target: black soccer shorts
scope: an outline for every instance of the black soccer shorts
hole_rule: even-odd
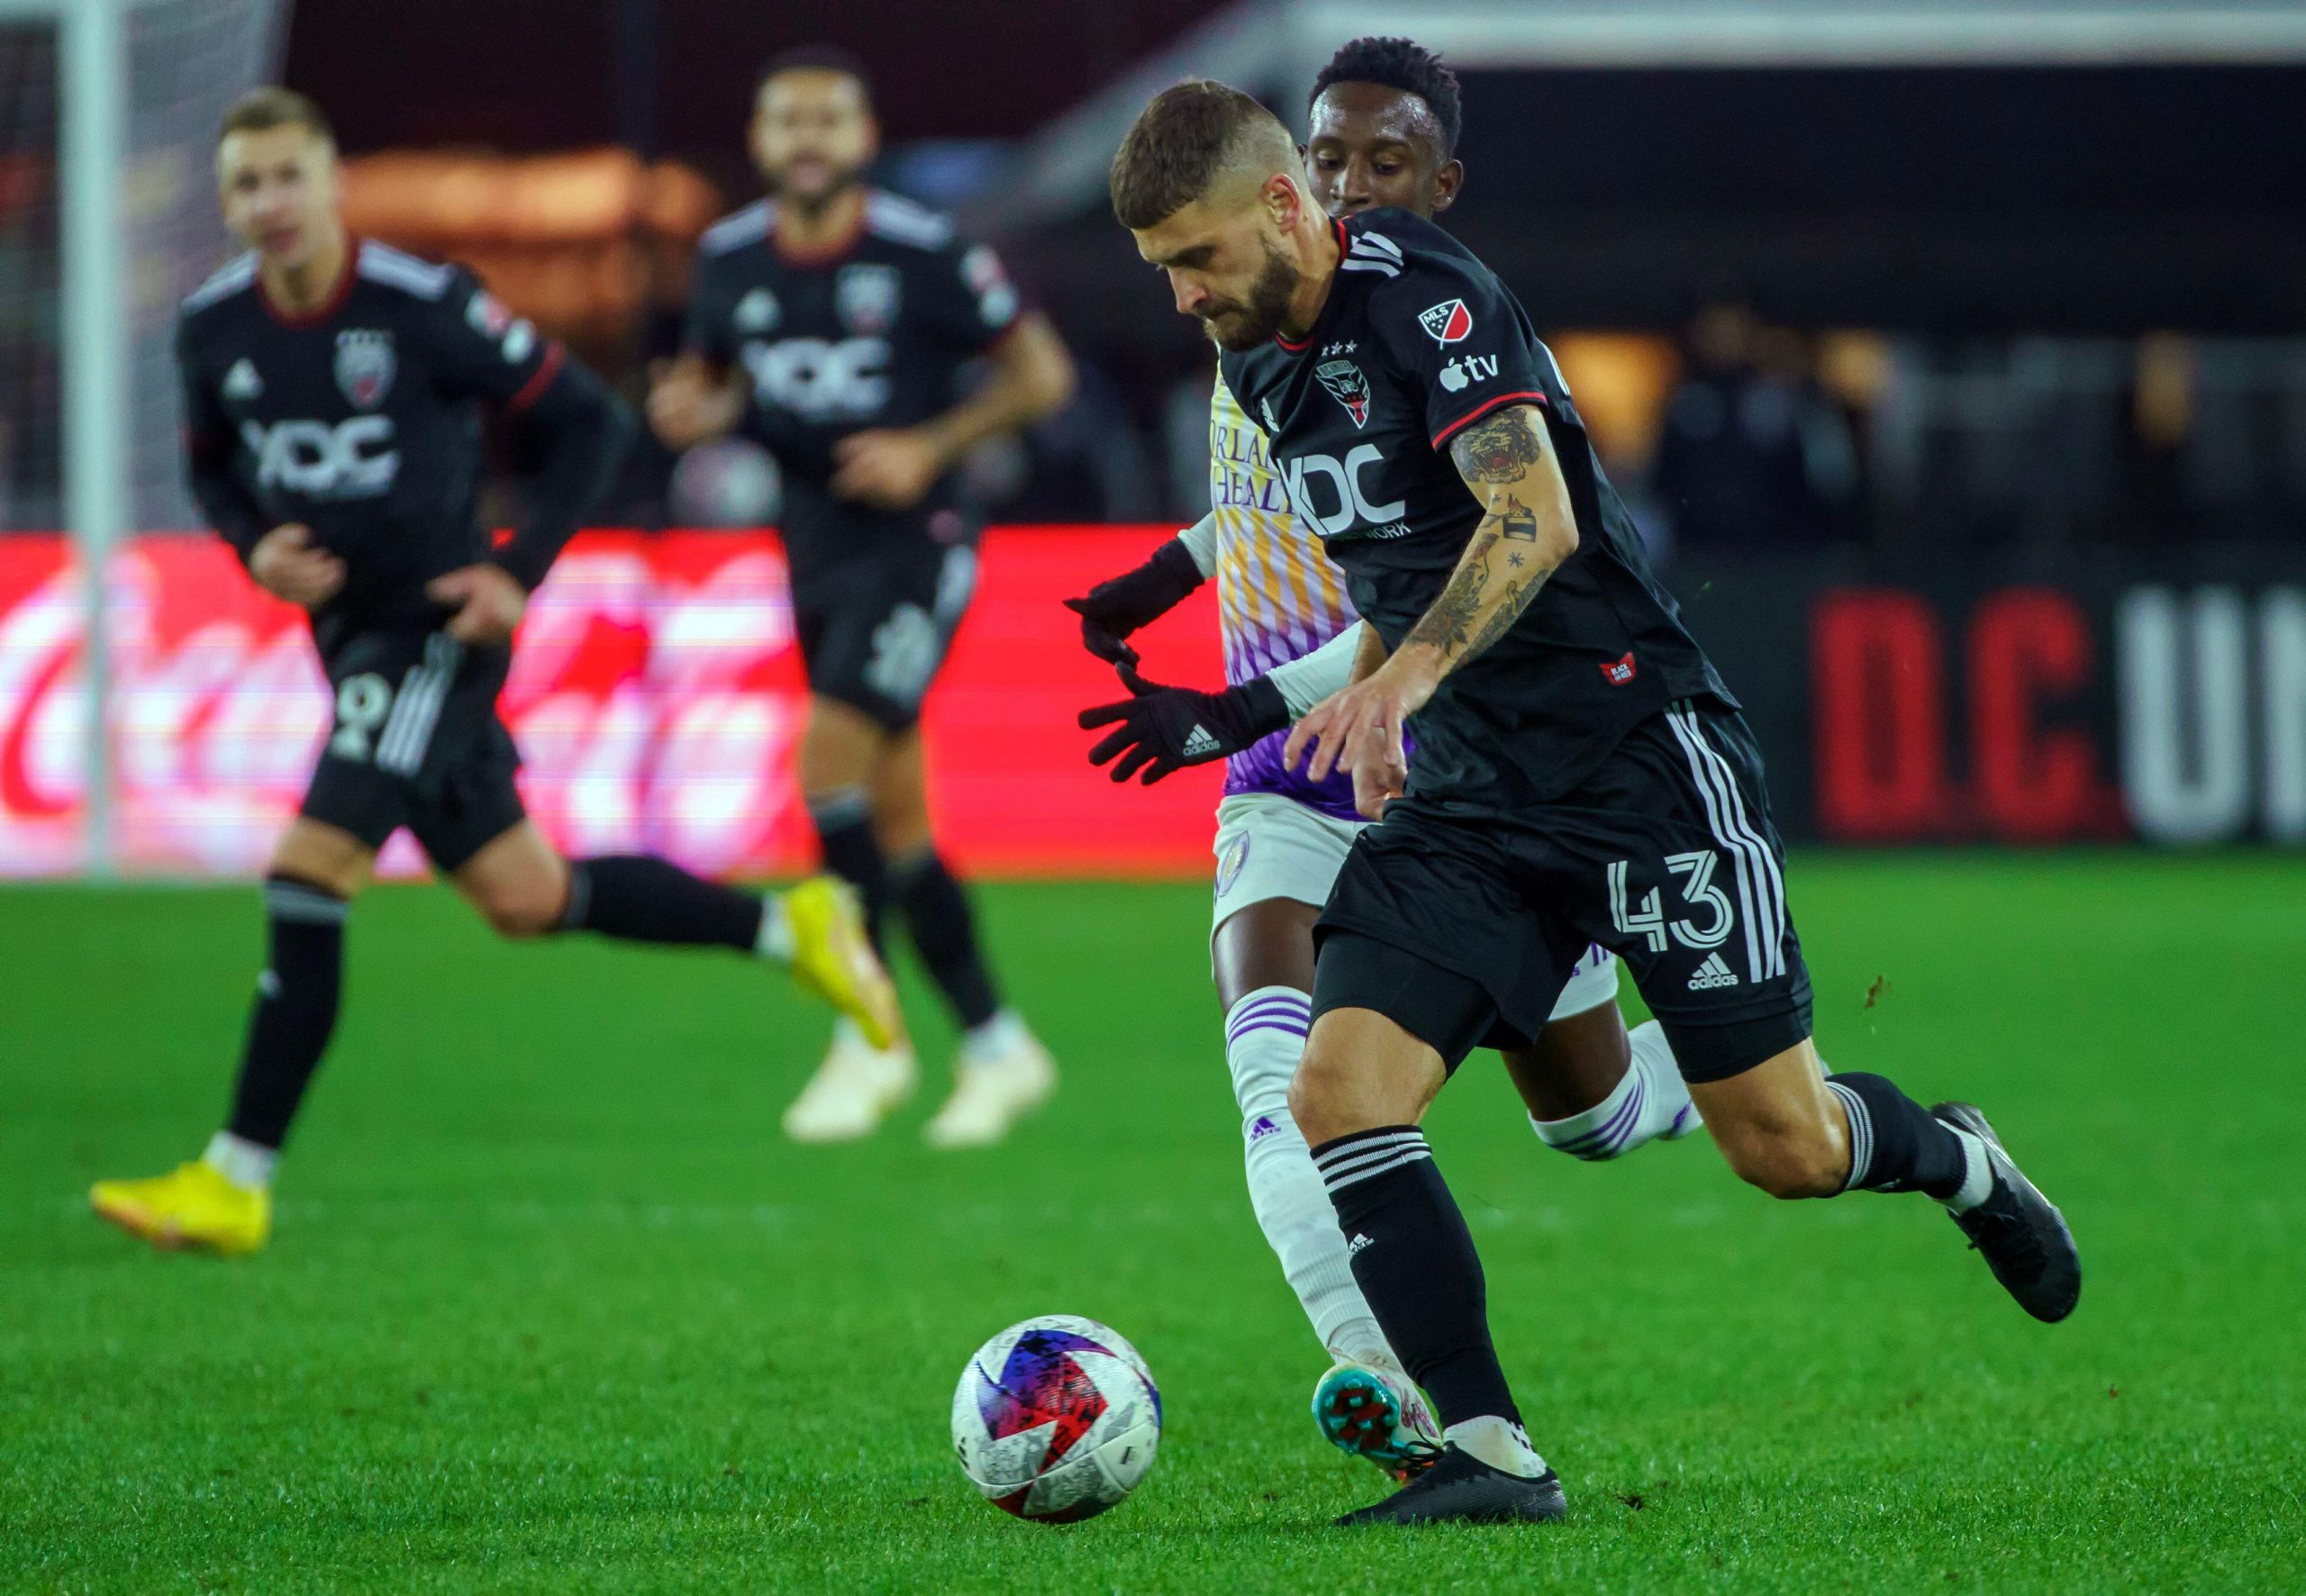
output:
[[[1437,1049],[1451,1070],[1474,1046],[1513,1047],[1538,1034],[1582,951],[1594,942],[1619,955],[1669,1038],[1684,1076],[1694,1083],[1729,1078],[1811,1036],[1811,984],[1785,901],[1782,844],[1770,820],[1760,757],[1739,714],[1682,703],[1639,724],[1588,780],[1559,800],[1509,815],[1404,799],[1357,840],[1319,922],[1314,1012],[1358,1006],[1382,1012]]]
[[[795,588],[795,625],[810,692],[856,708],[894,734],[917,724],[922,698],[941,667],[976,586],[977,552],[969,544],[938,544],[923,537],[866,557],[841,562]]]
[[[511,663],[509,648],[468,648],[442,631],[359,632],[330,650],[324,661],[335,700],[332,723],[299,812],[350,833],[371,848],[380,848],[396,828],[408,827],[439,870],[451,873],[526,816],[514,778],[519,764],[517,749],[495,707]]]

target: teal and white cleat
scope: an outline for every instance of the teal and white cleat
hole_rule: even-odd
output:
[[[1444,1437],[1422,1393],[1404,1375],[1370,1365],[1339,1361],[1318,1381],[1312,1402],[1312,1413],[1324,1437],[1339,1449],[1370,1461],[1397,1480],[1407,1482],[1429,1469],[1440,1455]]]

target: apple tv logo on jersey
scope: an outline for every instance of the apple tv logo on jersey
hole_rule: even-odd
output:
[[[1467,356],[1453,358],[1440,368],[1439,379],[1443,388],[1451,393],[1461,391],[1472,385],[1497,376],[1500,359],[1496,357]]]

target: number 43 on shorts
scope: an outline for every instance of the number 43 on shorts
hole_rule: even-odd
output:
[[[1615,861],[1607,866],[1611,920],[1616,929],[1621,936],[1644,938],[1652,952],[1665,952],[1669,946],[1668,935],[1692,949],[1711,950],[1726,942],[1734,929],[1735,916],[1729,897],[1712,882],[1719,857],[1711,850],[1695,850],[1665,857],[1666,868],[1680,881],[1680,893],[1688,915],[1669,921],[1661,902],[1661,890],[1654,886],[1643,893],[1638,905],[1629,901],[1629,861]]]

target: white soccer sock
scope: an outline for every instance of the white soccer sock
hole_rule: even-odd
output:
[[[278,1157],[278,1151],[221,1129],[213,1136],[200,1160],[234,1185],[247,1191],[261,1191],[269,1188]]]
[[[1003,1008],[984,1022],[964,1032],[959,1044],[959,1061],[966,1066],[998,1061],[1029,1042],[1031,1035],[1015,1011]]]
[[[1446,1441],[1494,1468],[1526,1478],[1534,1478],[1546,1473],[1546,1464],[1531,1445],[1522,1426],[1500,1417],[1484,1416],[1448,1426],[1444,1432]]]
[[[1976,1135],[1948,1126],[1962,1144],[1966,1160],[1966,1175],[1962,1185],[1956,1192],[1943,1201],[1951,1212],[1957,1214],[1967,1212],[1991,1195],[1993,1179],[1993,1168],[1984,1141]]]
[[[1629,1037],[1630,1057],[1629,1068],[1607,1098],[1593,1108],[1558,1120],[1530,1120],[1537,1135],[1551,1147],[1590,1161],[1617,1158],[1657,1137],[1687,1132],[1699,1120],[1659,1023],[1653,1020],[1633,1029]]]
[[[756,939],[755,951],[758,957],[783,965],[791,965],[796,954],[795,938],[787,907],[781,893],[771,893],[763,902],[760,927]]]
[[[1236,1002],[1226,1017],[1227,1056],[1243,1121],[1248,1183],[1254,1213],[1322,1346],[1339,1359],[1399,1365],[1353,1275],[1333,1203],[1287,1107],[1287,1093],[1311,1024],[1311,999],[1295,988],[1276,985],[1258,989]]]

